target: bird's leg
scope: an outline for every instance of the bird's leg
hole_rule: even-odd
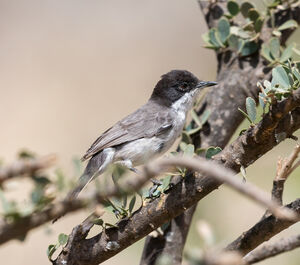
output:
[[[118,164],[123,166],[127,168],[131,171],[137,174],[141,173],[139,171],[139,170],[133,167],[131,160],[123,160],[115,162],[115,164]]]

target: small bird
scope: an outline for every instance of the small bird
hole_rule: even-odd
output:
[[[216,85],[216,82],[205,81],[201,81],[194,75],[188,71],[184,70],[173,70],[161,76],[148,102],[104,132],[91,146],[82,158],[83,161],[90,159],[79,181],[79,185],[66,196],[68,200],[75,198],[84,187],[92,180],[104,172],[111,163],[118,163],[134,171],[136,166],[144,164],[150,160],[164,154],[173,144],[180,135],[185,124],[188,112],[193,106],[194,101],[201,90],[206,87]]]

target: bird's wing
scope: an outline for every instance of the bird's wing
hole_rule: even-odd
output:
[[[158,110],[151,108],[147,108],[145,104],[144,106],[120,121],[103,133],[91,146],[86,153],[82,158],[83,161],[93,156],[93,155],[106,148],[116,146],[124,143],[142,138],[150,138],[171,129],[173,125],[171,114],[167,111],[162,110]]]

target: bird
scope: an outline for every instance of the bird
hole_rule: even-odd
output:
[[[158,157],[165,153],[173,144],[180,135],[185,125],[187,116],[201,90],[206,87],[217,85],[216,82],[199,80],[195,75],[186,70],[172,70],[163,75],[154,88],[149,100],[142,106],[135,111],[118,122],[100,135],[82,157],[82,161],[88,160],[87,166],[78,181],[78,186],[69,193],[66,198],[69,200],[76,198],[83,188],[92,180],[103,173],[111,163],[118,163],[135,172],[137,171],[135,167],[147,163],[148,161]]]

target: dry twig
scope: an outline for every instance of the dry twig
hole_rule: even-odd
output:
[[[0,168],[0,185],[1,185],[6,181],[15,177],[21,176],[26,174],[31,175],[40,170],[43,169],[50,167],[54,163],[56,159],[56,155],[50,155],[46,156],[34,159],[25,159],[17,161],[16,161],[9,166],[7,167]]]
[[[249,253],[244,257],[244,261],[248,264],[251,264],[259,262],[266,259],[280,254],[286,252],[290,251],[296,248],[300,247],[300,234],[296,235],[295,235],[285,238],[283,238],[273,243],[269,242],[266,243],[262,246],[255,249]]]

